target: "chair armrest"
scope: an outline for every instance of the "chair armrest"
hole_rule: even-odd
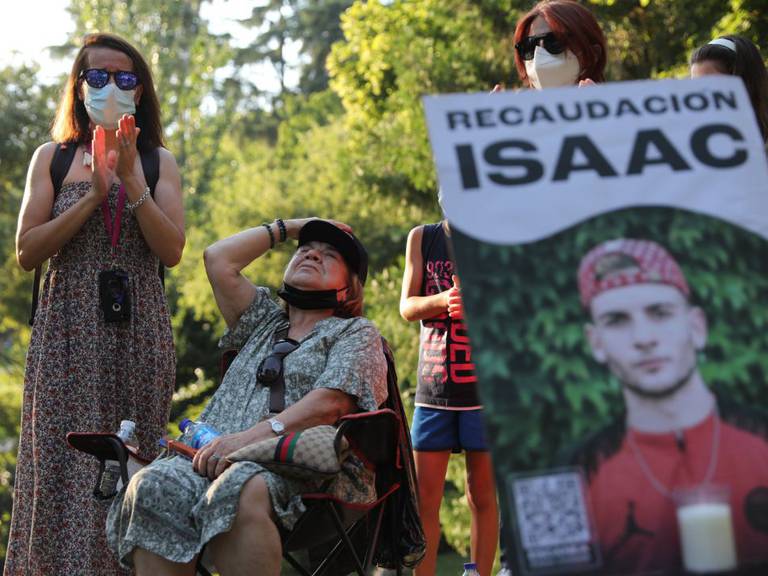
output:
[[[399,467],[399,456],[397,445],[399,437],[400,419],[396,412],[390,409],[380,409],[373,411],[350,414],[339,419],[338,424],[339,431],[344,435],[351,447],[363,460],[376,468],[391,466]]]

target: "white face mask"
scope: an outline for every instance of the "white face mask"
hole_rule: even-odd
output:
[[[135,114],[135,89],[126,91],[119,89],[113,81],[101,88],[94,88],[87,85],[84,103],[89,117],[93,123],[108,129],[117,128],[119,119],[125,114]]]
[[[560,54],[553,55],[541,46],[536,46],[533,59],[525,62],[525,67],[531,87],[538,89],[575,85],[580,72],[580,65],[577,57],[569,49]]]

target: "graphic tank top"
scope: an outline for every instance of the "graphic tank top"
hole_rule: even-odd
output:
[[[416,400],[417,405],[451,409],[481,408],[477,394],[477,380],[469,342],[464,321],[451,319],[446,312],[436,317],[421,321],[419,359]],[[450,290],[454,267],[444,229],[441,223],[424,225],[421,246],[423,265],[420,295],[427,296]]]

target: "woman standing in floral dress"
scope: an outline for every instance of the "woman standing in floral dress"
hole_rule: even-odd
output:
[[[179,262],[185,242],[180,177],[174,157],[163,146],[159,107],[149,67],[138,51],[125,40],[110,34],[87,35],[74,63],[59,104],[50,142],[37,149],[30,166],[17,230],[17,260],[28,271],[50,259],[28,350],[12,522],[4,574],[9,575],[124,574],[105,546],[105,522],[108,504],[94,499],[92,491],[97,465],[86,455],[67,449],[65,439],[68,430],[117,431],[121,419],[135,420],[141,455],[153,458],[166,423],[175,379],[175,355],[168,309],[157,265],[173,266]],[[51,170],[54,154],[75,147],[74,158],[59,190],[55,190]],[[139,157],[157,152],[159,176],[152,194]]]

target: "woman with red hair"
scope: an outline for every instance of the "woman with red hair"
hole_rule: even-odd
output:
[[[515,48],[515,64],[523,84],[527,87],[539,90],[549,88],[577,85],[585,86],[605,81],[604,72],[607,60],[605,36],[595,17],[586,7],[573,0],[541,0],[518,21],[514,34]],[[502,527],[500,531],[501,570],[496,576],[511,576],[513,560],[510,556],[511,549],[505,540]],[[493,91],[500,90],[498,85]]]
[[[515,30],[515,61],[518,73],[524,85],[537,89],[574,85],[584,85],[604,81],[604,71],[606,64],[606,46],[604,34],[592,13],[582,5],[572,0],[545,0],[538,3],[524,16],[519,20]]]

